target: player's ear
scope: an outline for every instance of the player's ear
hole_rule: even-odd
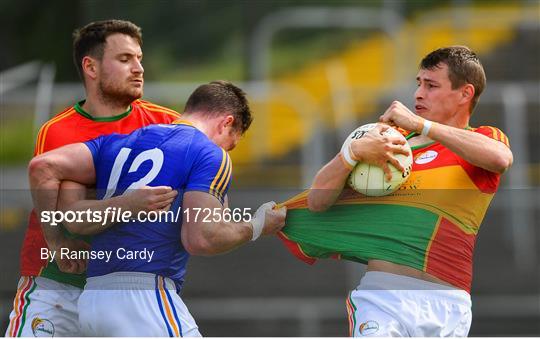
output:
[[[82,60],[82,67],[83,73],[87,76],[92,79],[96,79],[97,75],[97,60],[89,56],[85,56]]]
[[[226,115],[223,121],[224,127],[233,127],[234,121],[234,116],[232,115]]]
[[[473,85],[471,84],[467,84],[463,86],[461,91],[462,101],[463,104],[467,103],[472,101],[473,98],[475,93],[475,89]]]

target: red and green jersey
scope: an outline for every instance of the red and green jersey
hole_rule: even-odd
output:
[[[500,175],[472,165],[439,143],[435,143],[413,147],[414,162],[411,175],[398,191],[388,196],[370,197],[359,194],[350,189],[345,189],[335,205],[323,213],[311,213],[307,207],[307,190],[284,203],[288,210],[286,226],[279,235],[291,252],[306,263],[314,263],[317,258],[341,258],[366,263],[372,259],[383,260],[421,270],[462,289],[471,291],[473,252],[477,233],[486,212],[499,184]],[[472,130],[508,145],[508,139],[499,129],[483,126]]]
[[[43,125],[38,134],[34,154],[37,155],[71,143],[84,142],[100,136],[115,133],[127,134],[141,127],[152,124],[165,123],[170,123],[179,118],[180,114],[173,110],[142,100],[135,100],[127,112],[113,117],[93,117],[82,109],[82,101],[58,114]],[[21,276],[43,276],[57,281],[74,285],[83,288],[85,281],[85,275],[68,274],[60,272],[55,262],[50,263],[40,258],[40,249],[47,247],[36,213],[32,211],[29,218],[29,222],[20,255],[21,269]]]

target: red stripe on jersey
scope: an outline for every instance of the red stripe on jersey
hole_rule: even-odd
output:
[[[455,286],[470,292],[472,277],[472,264],[476,235],[472,234],[468,235],[461,231],[460,228],[450,222],[449,220],[442,218],[436,234],[430,247],[427,259],[426,272],[442,279],[450,283]],[[452,271],[447,269],[452,266]]]
[[[311,265],[315,263],[316,262],[316,258],[311,257],[305,254],[302,250],[299,244],[287,238],[285,234],[284,233],[280,231],[278,235],[290,252],[299,259],[304,262]]]

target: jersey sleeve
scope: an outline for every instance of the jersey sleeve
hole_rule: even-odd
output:
[[[186,187],[185,191],[199,191],[206,192],[214,196],[223,204],[227,192],[229,187],[232,174],[232,165],[231,160],[226,151],[217,146],[213,145],[215,147],[207,147],[203,148],[194,162]]]
[[[36,156],[56,148],[60,147],[69,143],[64,139],[64,135],[62,132],[62,127],[55,123],[55,121],[51,120],[43,125],[40,129],[38,134],[36,140],[34,151],[34,156]]]
[[[475,129],[474,128],[474,132],[482,134],[490,138],[501,142],[510,148],[509,139],[501,130],[495,127],[489,126],[481,126]]]
[[[94,166],[96,169],[97,167],[97,163],[101,147],[107,137],[108,136],[101,136],[94,139],[89,140],[83,143],[87,146],[91,153],[93,158]]]
[[[477,167],[469,163],[463,159],[459,158],[461,165],[475,184],[482,192],[491,194],[497,191],[500,181],[500,174]],[[509,139],[502,131],[497,128],[489,126],[479,126],[481,127],[471,129],[473,132],[481,134],[498,141],[509,147]]]

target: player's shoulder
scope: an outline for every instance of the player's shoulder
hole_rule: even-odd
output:
[[[190,148],[192,155],[198,155],[199,158],[209,159],[210,158],[217,159],[221,161],[228,156],[227,152],[222,148],[215,143],[209,138],[205,134],[194,127],[190,127],[193,129],[193,139],[192,137]],[[186,129],[190,128],[189,126],[185,126]]]
[[[41,129],[48,128],[55,126],[62,125],[73,120],[74,118],[78,117],[77,110],[76,112],[75,106],[70,106],[55,115],[47,121],[41,126]]]
[[[70,106],[59,113],[47,121],[40,127],[36,140],[35,154],[39,154],[63,144],[65,138],[69,139],[64,132],[70,130],[76,122],[74,122],[79,116],[76,111],[74,106]]]
[[[484,125],[485,126],[473,127],[468,127],[468,129],[474,132],[482,134],[490,138],[501,142],[508,146],[509,146],[509,139],[503,131],[496,127]]]
[[[180,113],[172,109],[141,99],[137,99],[131,104],[135,107],[137,107],[148,113],[153,114],[160,114],[169,116],[174,119],[176,119],[180,117]]]

